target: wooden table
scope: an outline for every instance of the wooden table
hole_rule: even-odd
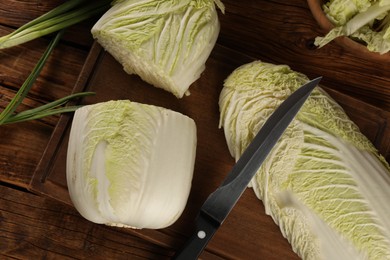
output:
[[[96,225],[85,220],[70,206],[42,195],[38,195],[30,191],[30,182],[59,119],[58,115],[39,120],[0,127],[0,258],[25,259],[41,259],[46,258],[65,259],[84,258],[107,259],[163,259],[171,256],[175,248],[167,248],[120,229]],[[312,78],[320,75],[324,76],[322,83],[331,90],[335,90],[367,103],[367,112],[368,118],[351,113],[351,117],[357,121],[362,130],[374,143],[388,159],[389,150],[390,72],[390,59],[379,61],[370,57],[362,56],[335,43],[318,50],[312,47],[314,37],[323,33],[312,16],[305,0],[281,1],[241,1],[225,0],[226,15],[220,14],[221,30],[218,45],[236,51],[253,58],[275,63],[286,64]],[[63,39],[50,58],[41,75],[19,110],[37,106],[70,94],[78,78],[93,43],[89,30],[96,20],[92,19],[68,29]],[[45,37],[10,49],[0,50],[0,109],[4,108],[28,75],[48,44],[50,37]],[[5,34],[57,5],[63,1],[34,1],[2,0],[0,6],[0,36]],[[348,103],[352,112],[354,104]]]

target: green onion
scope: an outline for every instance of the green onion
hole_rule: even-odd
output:
[[[0,115],[0,124],[4,123],[7,119],[16,109],[27,95],[33,84],[43,68],[43,67],[54,48],[58,43],[64,31],[60,31],[50,43],[48,47],[36,65],[32,72],[20,88],[16,95],[2,112]]]
[[[39,75],[48,58],[52,52],[54,48],[58,43],[60,39],[63,34],[63,29],[59,32],[58,32],[47,48],[31,73],[23,84],[18,91],[14,97],[7,106],[0,114],[0,125],[20,122],[30,120],[41,118],[46,116],[51,115],[62,113],[75,111],[79,106],[60,107],[71,99],[78,97],[90,95],[95,93],[89,92],[85,92],[73,94],[39,107],[21,112],[17,114],[13,114],[17,108],[22,102],[27,95],[34,83],[36,79]]]
[[[100,0],[96,1],[80,0],[70,0],[22,26],[13,32],[0,38],[0,49],[12,47],[35,39],[60,30],[80,22],[96,15],[102,14],[109,9],[112,0]]]
[[[25,121],[39,119],[48,116],[62,113],[73,112],[77,109],[81,107],[82,105],[69,106],[65,107],[59,107],[66,103],[70,100],[76,98],[85,96],[94,95],[94,92],[82,92],[80,93],[76,93],[65,97],[42,106],[32,109],[20,112],[20,113],[9,116],[3,124],[17,123]]]

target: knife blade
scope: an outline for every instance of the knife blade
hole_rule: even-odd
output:
[[[174,257],[174,259],[181,260],[197,259],[217,230],[226,218],[230,212],[269,153],[277,142],[309,96],[312,91],[318,84],[322,77],[318,77],[302,86],[290,95],[270,116],[241,156],[230,172],[217,190],[210,194],[202,206],[196,219],[196,229],[194,233],[188,240],[184,246]]]

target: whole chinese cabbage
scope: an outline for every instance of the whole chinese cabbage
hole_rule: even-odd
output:
[[[196,146],[196,126],[192,119],[179,113],[159,107],[122,100],[88,105],[76,110],[70,134],[67,157],[67,182],[70,196],[74,205],[83,217],[96,223],[137,228],[163,228],[175,222],[182,212],[186,204],[190,190],[194,166]]]
[[[384,0],[376,1],[370,0],[332,0],[323,5],[323,9],[326,15],[335,26],[332,30],[327,33],[324,37],[317,37],[315,40],[315,45],[322,47],[324,46],[336,38],[342,36],[348,36],[353,39],[366,45],[368,50],[382,54],[386,53],[390,51],[390,0]]]
[[[341,107],[320,88],[316,88],[252,180],[251,185],[258,198],[263,201],[266,211],[280,227],[281,231],[291,244],[294,251],[304,259],[390,259],[390,203],[390,174],[389,167],[384,158],[379,155],[374,147],[347,116]],[[304,74],[293,71],[286,65],[277,65],[256,61],[238,68],[227,78],[220,96],[220,125],[223,126],[228,146],[233,157],[237,160],[275,108],[294,91],[309,80]]]
[[[193,82],[198,79],[205,68],[205,63],[215,44],[220,30],[220,26],[214,0],[168,0],[164,1],[156,0],[123,0],[114,2],[114,5],[101,18],[94,26],[91,31],[94,38],[118,61],[123,65],[125,71],[130,74],[137,74],[145,81],[157,87],[165,89],[180,99],[185,94],[189,94],[188,89]],[[220,1],[216,2],[223,11],[223,6]]]

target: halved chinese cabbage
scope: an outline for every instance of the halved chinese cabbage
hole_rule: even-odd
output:
[[[94,26],[91,31],[94,38],[119,62],[123,65],[125,71],[130,74],[137,74],[145,81],[157,87],[165,89],[180,99],[185,94],[189,94],[188,89],[193,82],[198,79],[205,68],[205,64],[216,42],[220,27],[214,0],[168,0],[164,1],[152,0],[123,0],[114,2],[114,5],[101,18]],[[223,10],[223,6],[220,1],[216,1],[217,5]]]
[[[304,259],[390,259],[390,184],[390,172],[388,164],[358,128],[347,116],[341,107],[319,87],[313,92],[251,182],[257,197],[263,201],[266,211],[280,227],[283,234],[291,244],[294,251]],[[226,80],[219,101],[221,116],[219,126],[223,126],[228,146],[233,157],[237,160],[275,108],[294,91],[309,80],[305,75],[294,71],[285,65],[277,65],[256,61],[237,68]]]
[[[116,226],[123,226],[137,228],[162,228],[170,225],[178,219],[185,207],[190,191],[194,167],[196,148],[196,125],[192,119],[180,113],[160,107],[122,100],[117,100],[88,105],[78,109],[75,113],[70,134],[67,156],[67,182],[70,196],[74,205],[81,215],[92,222]]]

